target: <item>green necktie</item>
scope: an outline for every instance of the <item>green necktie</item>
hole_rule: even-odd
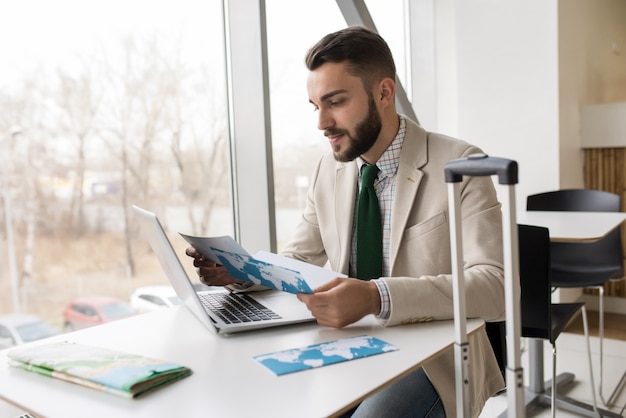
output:
[[[356,263],[357,273],[357,278],[364,280],[369,280],[373,278],[379,278],[382,274],[382,235],[381,214],[379,204],[374,187],[374,182],[380,169],[375,165],[367,165],[363,164],[362,169],[361,191],[359,195],[357,211],[357,230],[356,235],[357,245],[356,249],[357,259]]]

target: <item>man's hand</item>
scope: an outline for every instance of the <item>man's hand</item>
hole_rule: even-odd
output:
[[[311,313],[316,317],[319,324],[336,328],[341,328],[359,320],[369,314],[378,314],[381,308],[379,292],[375,283],[351,278],[336,278],[314,290],[314,294],[307,294],[301,293],[297,295],[298,299],[306,304]]]
[[[208,260],[193,247],[188,247],[186,250],[186,255],[194,259],[193,264],[201,282],[210,286],[224,286],[236,283],[241,283],[240,281],[235,279],[229,275],[226,269],[221,265]]]

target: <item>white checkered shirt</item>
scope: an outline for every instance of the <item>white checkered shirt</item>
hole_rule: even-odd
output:
[[[400,154],[405,136],[406,130],[406,120],[399,114],[399,119],[400,123],[398,132],[395,138],[376,163],[380,171],[374,185],[380,206],[382,219],[383,237],[383,276],[388,276],[390,273],[390,256],[389,251],[390,243],[391,221],[391,207],[395,192],[397,172],[400,159]],[[379,315],[380,319],[388,319],[391,307],[390,304],[389,293],[386,284],[380,280],[373,280],[378,287],[381,298],[381,311]],[[356,222],[353,222],[352,235],[352,240],[350,264],[350,277],[356,277]],[[358,188],[360,191],[361,183],[361,166],[366,163],[359,157],[357,157],[358,173]],[[356,221],[356,204],[354,218]],[[358,192],[355,198],[358,199]]]

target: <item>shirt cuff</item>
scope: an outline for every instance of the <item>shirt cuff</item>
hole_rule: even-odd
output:
[[[373,281],[376,285],[378,289],[380,297],[381,305],[381,309],[377,317],[378,319],[385,320],[389,319],[391,311],[391,304],[389,292],[387,285],[383,280],[379,279],[375,279],[371,281]]]

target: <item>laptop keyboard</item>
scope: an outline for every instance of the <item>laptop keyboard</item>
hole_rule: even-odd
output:
[[[242,323],[259,321],[276,319],[280,319],[281,316],[245,294],[221,293],[200,293],[198,295],[204,306],[221,318],[225,323]]]

